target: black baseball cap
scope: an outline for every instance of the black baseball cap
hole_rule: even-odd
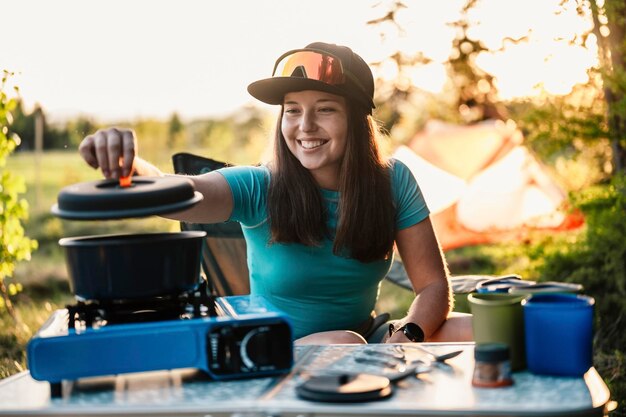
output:
[[[374,92],[374,82],[371,70],[365,61],[348,47],[320,42],[308,44],[305,48],[292,50],[287,52],[277,59],[272,73],[272,77],[253,82],[248,87],[248,91],[252,96],[265,103],[278,105],[282,103],[286,93],[299,91],[310,90],[324,91],[353,99],[370,109],[375,108],[373,100]]]

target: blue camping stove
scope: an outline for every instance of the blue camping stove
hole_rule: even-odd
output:
[[[266,376],[289,372],[293,364],[292,331],[287,318],[260,296],[236,296],[224,297],[198,296],[193,293],[145,300],[102,302],[81,302],[55,312],[30,341],[27,348],[27,356],[30,373],[34,379],[50,382],[53,389],[64,381],[74,381],[82,378],[135,372],[184,368],[194,368],[204,371],[211,379],[220,380]]]

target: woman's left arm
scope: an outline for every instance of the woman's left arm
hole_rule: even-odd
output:
[[[405,318],[401,320],[400,326],[408,322],[416,323],[423,330],[426,340],[437,331],[446,319],[452,307],[452,297],[445,259],[434,232],[430,218],[427,218],[417,224],[401,230],[396,233],[396,245],[411,283],[416,295]],[[396,343],[409,341],[402,332],[397,332],[386,341]]]

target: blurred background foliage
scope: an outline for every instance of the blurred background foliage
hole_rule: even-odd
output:
[[[517,273],[528,279],[570,281],[583,284],[586,293],[596,298],[596,337],[594,343],[594,363],[609,386],[613,397],[620,403],[614,415],[625,415],[626,383],[624,359],[626,335],[623,331],[626,311],[626,195],[626,57],[626,7],[622,1],[563,0],[555,14],[570,8],[592,23],[588,32],[564,35],[562,41],[585,46],[591,34],[595,36],[599,54],[597,66],[589,69],[587,82],[576,85],[568,94],[552,95],[545,92],[531,98],[505,101],[499,98],[496,79],[476,63],[479,54],[499,52],[489,49],[482,40],[471,36],[472,21],[468,16],[478,0],[468,0],[464,5],[458,21],[450,22],[457,34],[451,45],[447,64],[448,81],[442,93],[436,94],[417,89],[406,73],[432,60],[419,51],[396,51],[385,60],[371,65],[393,65],[398,73],[393,80],[377,79],[376,116],[387,134],[389,149],[405,144],[430,120],[436,119],[458,124],[469,124],[489,119],[514,120],[525,135],[525,144],[545,165],[568,193],[573,207],[585,214],[585,228],[562,234],[531,233],[524,240],[461,248],[446,253],[452,274],[492,274]],[[19,322],[4,310],[0,312],[0,378],[26,368],[24,347],[30,337],[54,309],[71,301],[62,254],[57,244],[58,238],[83,234],[162,230],[179,230],[176,222],[155,218],[128,221],[100,222],[67,222],[53,217],[47,212],[61,186],[99,178],[99,174],[80,162],[76,149],[83,137],[104,126],[96,120],[80,117],[60,123],[48,123],[43,107],[26,113],[17,97],[11,106],[12,124],[8,118],[1,127],[6,137],[16,133],[22,141],[1,172],[11,171],[23,177],[28,186],[23,198],[30,203],[30,221],[21,216],[27,235],[39,242],[39,248],[31,261],[19,263],[2,291],[21,313]],[[170,156],[177,151],[187,151],[238,164],[253,164],[266,159],[275,113],[248,106],[228,118],[183,120],[175,113],[167,120],[120,120],[117,124],[134,128],[139,138],[141,154],[164,170],[171,172]],[[409,306],[411,294],[384,282],[379,308],[400,316]],[[409,7],[401,1],[391,1],[387,14],[366,23],[380,29],[381,37],[389,36],[388,31],[408,30],[395,20],[398,12]],[[37,117],[43,124],[43,158],[36,159],[35,126]],[[525,41],[525,36],[514,38],[503,32],[502,48]]]

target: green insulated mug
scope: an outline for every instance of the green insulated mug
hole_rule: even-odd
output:
[[[503,343],[509,346],[511,355],[511,370],[523,370],[526,366],[525,355],[524,322],[523,308],[521,303],[528,295],[516,295],[504,293],[473,293],[468,295],[468,302],[473,316],[472,320],[473,336],[476,343]]]

